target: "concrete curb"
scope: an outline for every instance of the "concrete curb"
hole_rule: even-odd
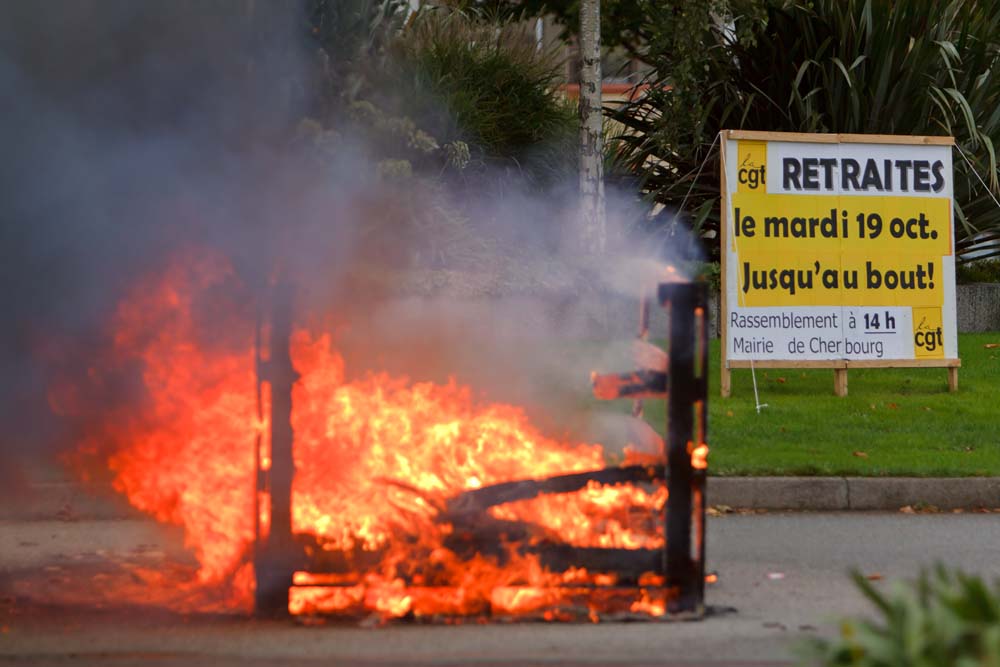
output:
[[[905,506],[925,507],[932,506],[944,510],[959,509],[1000,508],[1000,477],[935,478],[805,477],[710,477],[707,494],[709,505],[724,505],[735,508],[778,510],[838,511],[874,510],[893,511]]]
[[[944,510],[961,509],[1000,508],[1000,477],[930,478],[798,477],[713,477],[709,478],[707,497],[710,506],[727,506],[737,509],[812,511],[896,511],[905,506],[920,508],[932,506]],[[104,487],[60,481],[32,484],[18,503],[0,503],[0,521],[51,520],[101,520],[134,519],[145,516]]]
[[[708,481],[708,503],[713,506],[725,505],[736,509],[791,510],[819,512],[836,512],[858,510],[895,511],[902,507],[936,507],[943,510],[960,509],[1000,508],[1000,477],[960,477],[938,478],[906,477],[710,477]],[[67,482],[45,482],[30,485],[18,503],[0,503],[0,521],[136,519],[144,516],[105,486]]]

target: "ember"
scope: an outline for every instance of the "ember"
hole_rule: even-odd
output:
[[[290,335],[291,362],[299,378],[292,390],[291,427],[294,431],[294,478],[291,485],[291,530],[299,555],[287,607],[291,613],[437,617],[501,614],[552,619],[664,614],[668,603],[662,572],[664,536],[662,512],[667,499],[663,467],[608,468],[601,445],[557,441],[542,435],[516,406],[476,403],[468,386],[414,382],[380,373],[349,381],[329,335],[296,328]],[[224,258],[202,250],[180,258],[139,285],[120,304],[112,333],[117,364],[140,364],[146,400],[113,409],[80,447],[98,453],[105,442],[115,443],[106,463],[114,473],[114,486],[138,508],[163,521],[181,525],[199,565],[195,581],[160,580],[164,587],[186,586],[206,593],[169,604],[193,612],[224,590],[231,610],[253,609],[254,544],[270,537],[272,500],[258,475],[271,472],[271,385],[257,391],[252,318],[233,308],[225,345],[206,344],[197,323],[200,294],[232,288],[237,279]],[[693,469],[704,470],[707,446],[688,449]],[[622,568],[606,561],[627,551],[635,553]]]

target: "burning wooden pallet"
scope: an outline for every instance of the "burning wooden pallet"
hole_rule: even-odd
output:
[[[385,480],[386,484],[408,488],[422,513],[412,524],[436,535],[433,541],[403,530],[390,544],[332,547],[327,541],[292,531],[293,433],[291,425],[291,392],[297,377],[288,354],[292,325],[288,298],[276,298],[271,319],[268,360],[258,370],[271,387],[270,446],[266,456],[258,450],[258,495],[266,504],[258,509],[254,562],[256,611],[260,614],[317,613],[362,617],[379,613],[437,620],[468,616],[556,620],[700,617],[703,613],[704,586],[707,395],[707,299],[704,284],[670,283],[658,287],[657,300],[669,313],[668,349],[665,354],[647,342],[649,301],[642,302],[636,372],[592,377],[596,397],[603,399],[665,399],[667,403],[667,437],[657,456],[637,464],[497,483],[442,498],[398,480]],[[645,545],[609,546],[561,541],[543,525],[507,518],[499,509],[541,498],[585,492],[596,487],[630,487],[652,491],[665,485],[668,491],[665,514],[650,510],[634,520],[651,535]],[[495,579],[498,564],[519,559],[544,573],[537,582]],[[458,568],[436,567],[445,560],[464,564]],[[372,576],[388,569],[394,576]],[[641,416],[641,402],[633,412]]]

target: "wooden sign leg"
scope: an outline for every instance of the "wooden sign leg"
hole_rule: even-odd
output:
[[[958,388],[958,367],[950,367],[947,369],[948,375],[948,382],[949,392],[957,392]]]
[[[720,393],[723,398],[728,398],[731,394],[731,372],[724,364],[720,364]]]
[[[838,368],[834,370],[834,384],[835,394],[840,397],[845,397],[848,393],[848,372],[846,368]]]

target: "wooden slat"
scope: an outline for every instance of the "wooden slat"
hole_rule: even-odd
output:
[[[603,374],[593,373],[591,379],[593,394],[595,398],[602,400],[653,398],[666,398],[667,375],[665,372],[645,370],[639,370],[631,372],[614,374]]]
[[[848,360],[848,368],[956,368],[961,367],[961,359],[914,359],[910,360]]]
[[[851,134],[783,132],[740,130],[722,130],[724,138],[732,140],[771,141],[832,144],[842,143],[883,144],[910,145],[933,145],[950,146],[954,145],[954,138],[949,136],[897,135],[875,134]]]
[[[762,360],[758,361],[740,360],[732,360],[728,362],[730,368],[748,368],[752,367],[768,369],[791,368],[839,369],[846,368],[952,368],[961,367],[961,359],[903,359],[899,360]]]
[[[887,144],[910,145],[927,145],[954,146],[954,137],[946,136],[926,136],[890,135],[874,134],[870,135],[862,134],[838,134],[839,143]]]
[[[776,368],[839,369],[847,368],[847,362],[843,360],[762,360],[758,361],[740,360],[730,360],[728,364],[730,368],[755,368],[772,369]]]
[[[727,166],[727,145],[724,135],[720,141],[720,189],[721,193],[720,216],[720,274],[721,278],[720,301],[720,391],[721,397],[729,397],[731,393],[731,376],[727,362],[728,319],[727,290],[728,223],[729,219],[729,200],[726,170]]]
[[[581,547],[553,541],[542,528],[533,524],[495,520],[456,525],[456,533],[447,539],[444,546],[461,557],[470,559],[477,554],[500,557],[513,546],[519,554],[536,554],[542,566],[552,571],[560,572],[581,566],[592,572],[614,572],[622,581],[634,581],[644,574],[652,572],[663,574],[664,554],[663,548],[647,548],[631,549],[623,548]],[[298,571],[292,581],[297,586],[351,586],[362,582],[365,574],[378,568],[385,560],[387,549],[358,554],[320,549],[313,557],[300,564],[304,569]],[[651,527],[656,525],[657,515],[650,511]]]
[[[819,143],[838,144],[838,134],[818,134],[791,132],[758,131],[744,130],[723,130],[726,137],[731,140],[770,141]]]
[[[641,575],[652,572],[661,574],[664,566],[664,552],[662,548],[648,549],[639,549],[580,547],[563,544],[541,543],[543,544],[529,545],[521,549],[521,553],[530,553],[538,555],[542,566],[552,571],[565,571],[575,567],[583,567],[592,572],[613,572],[624,580],[637,580]]]
[[[603,484],[612,484],[660,480],[664,479],[664,466],[638,466],[638,465],[603,469],[587,472],[554,476],[539,480],[525,480],[506,482],[463,492],[447,501],[447,511],[444,517],[470,513],[479,513],[493,506],[515,501],[533,498],[544,493],[564,493],[576,491],[585,487],[591,481]]]

